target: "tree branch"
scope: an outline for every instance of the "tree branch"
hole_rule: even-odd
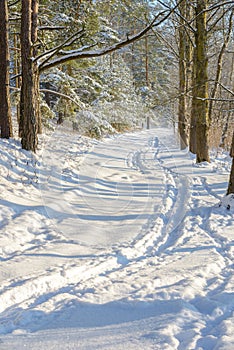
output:
[[[40,26],[39,25],[38,30],[42,31],[45,30],[50,30],[48,31],[55,30],[61,30],[66,28],[63,26],[51,26],[47,25],[49,26]]]
[[[41,72],[45,70],[65,63],[72,60],[87,58],[93,58],[102,56],[113,52],[119,50],[124,47],[132,43],[141,39],[148,31],[164,22],[175,10],[178,6],[178,4],[169,11],[162,11],[154,18],[152,22],[141,31],[136,34],[131,36],[124,40],[120,42],[104,48],[102,49],[90,51],[91,50],[80,51],[80,49],[74,50],[72,54],[66,54],[62,57],[58,57],[51,61],[49,61],[51,57],[45,61],[48,63],[42,62],[39,66],[39,71]],[[57,53],[60,50],[56,50]],[[159,18],[163,16],[160,20]]]
[[[65,94],[55,91],[48,89],[40,89],[40,92],[45,92],[53,94],[58,96],[63,97],[71,101],[80,108],[83,108],[84,106],[85,105],[81,102],[80,104],[75,100],[69,96]]]
[[[35,61],[37,61],[44,57],[46,57],[44,61],[38,65],[40,66],[38,67],[42,66],[56,54],[64,47],[67,45],[71,45],[76,39],[77,41],[77,35],[81,34],[85,31],[83,29],[79,31],[72,35],[61,44],[41,54],[35,58]]]
[[[9,6],[10,7],[15,5],[21,1],[19,0],[14,1],[13,3],[9,3],[8,7]]]
[[[210,7],[207,9],[206,8],[206,12],[212,11],[213,10],[217,8],[219,8],[226,5],[230,5],[228,4],[232,5],[230,8],[230,9],[233,8],[233,0],[231,1],[225,1],[222,3],[221,4],[219,3]]]

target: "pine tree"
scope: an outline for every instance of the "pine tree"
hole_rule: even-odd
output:
[[[232,157],[232,164],[230,176],[229,181],[228,187],[227,194],[234,193],[234,132],[233,130],[232,144],[230,152],[230,156]]]
[[[36,151],[38,139],[37,140],[38,128],[38,115],[39,107],[38,109],[39,97],[39,74],[37,64],[33,59],[32,53],[33,36],[35,35],[36,27],[33,23],[32,13],[34,16],[33,7],[34,9],[35,0],[22,0],[21,21],[21,55],[22,85],[21,89],[20,112],[20,124],[19,128],[21,137],[22,137],[21,141],[23,149]]]
[[[6,0],[0,2],[0,21],[1,25],[0,36],[0,120],[1,138],[8,138],[12,136],[12,132],[11,113],[10,105],[9,82],[9,66],[10,62],[9,51],[8,28],[8,8]]]

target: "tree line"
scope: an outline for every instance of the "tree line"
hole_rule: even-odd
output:
[[[228,134],[232,133],[233,117],[233,64],[234,60],[233,43],[233,1],[196,0],[161,1],[143,0],[139,1],[105,0],[95,1],[69,0],[60,2],[43,0],[5,0],[0,2],[0,20],[2,24],[0,35],[0,119],[1,137],[8,138],[12,136],[12,124],[10,94],[12,88],[18,89],[20,95],[19,112],[19,134],[23,148],[35,152],[37,148],[38,133],[42,133],[40,85],[41,76],[55,67],[68,69],[72,62],[82,62],[119,52],[133,73],[135,86],[139,88],[144,99],[152,110],[161,108],[170,100],[177,109],[177,122],[182,149],[187,147],[197,156],[197,162],[209,161],[209,150],[211,133],[218,128],[222,132],[220,144],[224,145]],[[176,79],[171,81],[167,74],[168,69],[175,70]],[[228,193],[234,192],[233,174],[231,175]],[[10,71],[12,66],[19,66],[13,77]],[[233,139],[231,154],[233,158]]]

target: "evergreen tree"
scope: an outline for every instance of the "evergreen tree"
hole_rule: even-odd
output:
[[[9,84],[9,67],[10,63],[9,50],[8,27],[8,8],[6,0],[0,2],[0,21],[1,25],[0,36],[0,92],[0,128],[2,138],[8,138],[12,136],[12,128],[10,103]]]
[[[39,118],[38,114],[39,108],[38,109],[39,99],[39,74],[37,64],[33,59],[32,46],[35,42],[36,38],[36,25],[33,21],[35,15],[34,11],[38,10],[34,7],[36,0],[22,0],[21,19],[21,71],[22,81],[20,105],[20,131],[22,147],[27,150],[31,150],[35,152],[37,147],[38,120]]]
[[[232,156],[232,164],[228,187],[227,194],[234,193],[234,130],[233,132],[232,143],[230,153],[231,158]]]

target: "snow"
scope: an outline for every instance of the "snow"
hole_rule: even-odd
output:
[[[230,350],[234,348],[234,289],[233,258],[234,246],[233,195],[225,196],[230,167],[230,159],[225,154],[213,155],[211,163],[197,166],[192,155],[187,150],[179,151],[174,131],[164,128],[157,128],[109,137],[101,141],[93,141],[61,126],[49,137],[45,137],[37,156],[22,150],[18,140],[0,140],[1,153],[0,160],[1,189],[0,209],[0,349],[48,349],[111,349],[216,350]]]

